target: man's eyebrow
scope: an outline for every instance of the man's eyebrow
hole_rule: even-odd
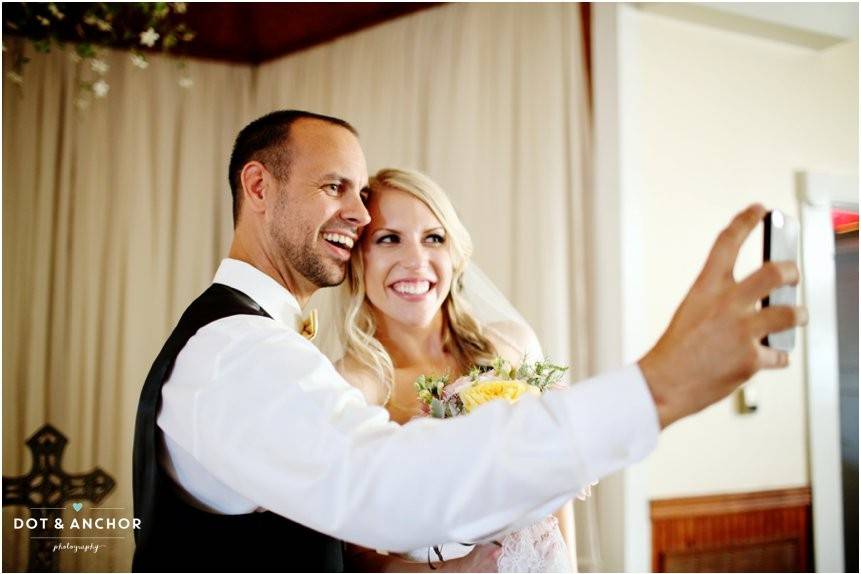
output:
[[[350,179],[336,172],[330,172],[320,177],[321,180],[330,180],[347,181],[351,181]]]

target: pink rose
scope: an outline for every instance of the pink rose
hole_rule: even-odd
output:
[[[447,401],[452,397],[458,394],[463,390],[471,386],[473,382],[469,376],[464,376],[445,386],[442,393],[442,400]]]

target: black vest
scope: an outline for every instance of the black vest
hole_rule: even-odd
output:
[[[213,284],[188,307],[151,367],[140,396],[136,420],[133,461],[133,489],[135,518],[140,519],[140,530],[135,530],[136,546],[132,567],[133,571],[194,571],[237,572],[280,571],[343,572],[343,543],[269,511],[235,515],[215,514],[201,510],[187,503],[177,492],[178,487],[158,462],[159,432],[156,419],[160,409],[162,387],[171,374],[176,358],[191,337],[202,327],[221,318],[241,314],[269,316],[259,305],[242,292],[220,284]],[[289,449],[289,440],[283,446]]]

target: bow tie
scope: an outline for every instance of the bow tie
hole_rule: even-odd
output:
[[[312,342],[317,335],[318,324],[317,309],[312,309],[306,319],[300,320],[299,329],[299,333],[304,337]]]

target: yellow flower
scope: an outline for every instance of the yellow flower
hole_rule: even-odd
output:
[[[497,399],[505,399],[512,403],[516,401],[524,394],[528,393],[539,395],[540,391],[535,387],[522,382],[518,380],[503,380],[499,380],[481,381],[476,383],[463,391],[459,395],[463,403],[467,413],[471,412],[474,408],[489,401]]]

